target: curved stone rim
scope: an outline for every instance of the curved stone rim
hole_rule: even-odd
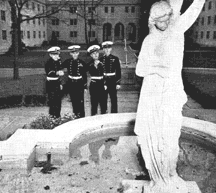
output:
[[[104,117],[104,115],[98,115],[99,121],[97,127],[93,126],[91,129],[81,132],[72,139],[69,145],[69,153],[70,157],[71,157],[74,151],[79,147],[88,144],[89,142],[93,142],[104,138],[126,136],[137,136],[134,132],[134,127],[136,115],[136,113],[121,113],[119,118],[120,119],[112,119],[118,114],[114,114],[108,115],[112,120],[116,121],[112,124],[107,123],[102,121]],[[187,117],[183,117],[183,121],[182,125],[181,136],[185,137],[188,135],[203,143],[208,142],[212,144],[216,144],[216,124],[209,122],[196,119]],[[56,129],[60,129],[64,126],[60,126]],[[103,124],[99,123],[103,122]],[[68,127],[70,124],[69,122]],[[127,120],[126,122],[124,121]]]
[[[82,145],[99,139],[123,136],[135,135],[133,131],[136,115],[136,113],[121,113],[117,114],[112,114],[100,115],[82,118],[68,122],[59,126],[52,130],[46,130],[18,129],[8,140],[0,142],[0,167],[8,169],[15,168],[25,169],[30,172],[36,161],[39,147],[48,150],[61,149],[70,157],[73,153],[74,149]],[[182,133],[188,134],[197,138],[205,142],[211,142],[216,145],[216,124],[209,122],[191,118],[183,117],[182,129]]]

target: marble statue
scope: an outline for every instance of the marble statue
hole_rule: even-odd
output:
[[[149,33],[143,41],[137,64],[136,71],[137,75],[144,78],[139,100],[135,125],[135,130],[144,160],[151,179],[148,191],[144,189],[144,192],[176,193],[188,193],[186,183],[183,179],[179,177],[176,171],[176,167],[179,151],[178,141],[180,136],[182,123],[182,106],[186,103],[187,99],[184,89],[181,73],[183,60],[184,44],[184,34],[196,20],[206,0],[194,0],[188,9],[182,14],[180,12],[183,0],[170,0],[157,2],[151,6],[149,18]]]

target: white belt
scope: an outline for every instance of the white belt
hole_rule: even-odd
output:
[[[104,73],[105,76],[114,76],[115,75],[115,71],[114,73]]]
[[[99,80],[103,79],[103,76],[92,76],[91,79],[95,79]]]
[[[83,77],[81,76],[72,76],[68,75],[69,78],[72,79],[77,79],[75,80],[80,79]]]
[[[50,80],[58,80],[58,77],[47,77],[48,82]]]

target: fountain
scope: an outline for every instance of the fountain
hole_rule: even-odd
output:
[[[20,189],[33,192],[42,192],[41,188],[46,190],[50,189],[54,192],[64,191],[60,187],[72,192],[124,192],[128,193],[132,189],[141,192],[140,186],[133,182],[141,182],[146,176],[142,171],[137,158],[137,154],[136,137],[134,133],[134,128],[136,113],[122,113],[120,114],[113,114],[101,115],[74,120],[59,126],[52,130],[27,130],[20,129],[12,136],[8,140],[0,142],[1,151],[0,156],[0,163],[1,175],[0,182],[1,190],[8,190],[7,188],[14,191]],[[196,181],[199,187],[202,192],[215,192],[215,187],[214,183],[216,165],[214,164],[216,157],[215,153],[216,135],[216,125],[212,123],[195,119],[184,117],[181,132],[179,157],[177,170],[180,176],[188,181]],[[98,157],[97,161],[91,159],[93,152],[89,150],[90,144],[95,144],[97,148]],[[14,177],[7,177],[11,183],[4,185],[6,174]],[[44,167],[40,166],[41,163],[50,164],[51,167]]]

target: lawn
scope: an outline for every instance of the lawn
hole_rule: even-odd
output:
[[[43,74],[37,75],[25,76],[20,78],[19,80],[13,80],[10,78],[0,78],[0,108],[16,103],[20,105],[33,103],[38,100],[43,101],[40,103],[45,103],[46,95],[45,75]],[[186,92],[193,98],[203,105],[204,108],[216,108],[215,97],[216,99],[216,77],[214,71],[208,71],[208,74],[201,71],[190,71],[183,70],[183,79],[185,87]],[[190,67],[215,68],[216,64],[216,55],[214,51],[192,52],[187,52],[186,50],[184,60],[184,67]],[[18,62],[20,68],[44,68],[44,64],[49,57],[46,51],[40,50],[36,50],[32,51],[29,51],[20,56]],[[137,82],[135,80],[135,76],[134,69],[124,68],[122,71],[122,85],[130,85],[130,87],[137,86]],[[13,68],[13,57],[6,56],[0,55],[0,68]],[[80,52],[80,58],[87,62],[91,60],[90,56],[85,52]],[[63,51],[61,54],[62,61],[70,57],[69,53],[67,51]]]
[[[216,55],[215,51],[185,51],[183,63],[184,68],[185,67],[192,67],[211,68],[215,68],[216,66]],[[49,56],[46,51],[46,50],[42,49],[44,50],[34,50],[26,52],[23,55],[19,56],[17,63],[20,68],[44,68],[44,63],[48,60]],[[0,55],[0,68],[13,68],[13,60],[14,62],[13,56],[8,56]],[[80,53],[80,59],[84,60],[87,64],[91,59],[90,56],[85,52],[87,51],[83,51],[81,52]],[[70,57],[68,51],[63,50],[61,53],[62,62],[68,58]],[[116,50],[116,53],[118,53],[118,50]],[[130,60],[130,58],[127,59]]]
[[[49,58],[49,56],[46,51],[28,51],[30,52],[26,52],[22,55],[18,57],[17,63],[20,68],[44,68],[45,61],[46,62]],[[13,63],[14,59],[13,56],[10,56],[0,55],[0,68],[13,68]],[[80,52],[80,59],[85,60],[83,61],[88,62],[91,60],[90,56],[88,56],[86,52]],[[63,52],[61,52],[61,54],[62,62],[68,58],[70,57],[69,53],[65,51]]]
[[[183,63],[183,66],[186,67],[204,68],[216,68],[216,51],[208,51],[202,50],[204,51],[185,51]]]

